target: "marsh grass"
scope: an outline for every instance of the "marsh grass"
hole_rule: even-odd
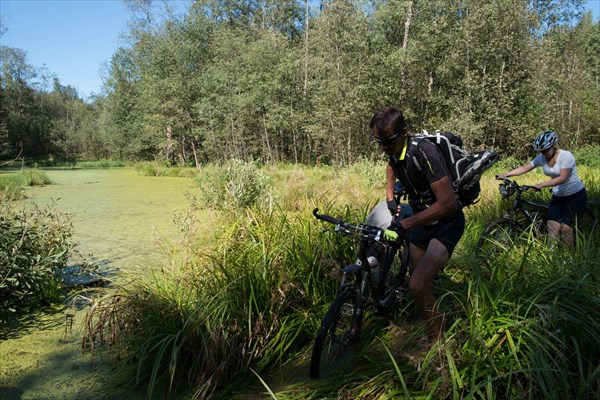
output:
[[[356,171],[287,166],[260,170],[274,179],[274,201],[224,213],[215,227],[221,232],[213,247],[192,246],[181,251],[188,252],[179,262],[157,271],[147,280],[137,280],[98,301],[89,313],[84,342],[90,347],[108,349],[138,367],[138,379],[149,387],[149,395],[163,385],[174,399],[183,387],[190,387],[196,398],[248,395],[248,382],[278,399],[386,399],[397,398],[462,399],[599,398],[600,350],[600,253],[597,230],[589,237],[581,237],[577,253],[558,246],[552,251],[544,241],[532,241],[523,253],[508,247],[494,265],[480,264],[473,255],[475,243],[484,225],[495,215],[500,215],[506,205],[497,194],[497,183],[490,176],[483,179],[482,201],[467,211],[467,230],[452,260],[435,284],[441,308],[447,315],[445,339],[431,347],[423,341],[423,326],[409,296],[386,324],[371,313],[365,322],[365,333],[360,346],[347,363],[326,378],[315,381],[308,380],[308,361],[312,341],[321,319],[335,293],[340,266],[353,260],[355,242],[323,231],[324,227],[309,214],[314,206],[349,221],[363,221],[374,201],[368,178],[358,177]],[[598,196],[597,184],[588,185],[591,197]],[[581,168],[582,175],[594,176],[593,169]]]
[[[0,199],[13,200],[17,200],[23,198],[23,186],[40,186],[49,185],[53,183],[45,172],[35,169],[22,169],[17,172],[9,174],[0,174]]]
[[[188,263],[155,272],[150,280],[136,281],[101,300],[91,310],[86,329],[86,344],[88,348],[110,345],[111,349],[139,366],[139,377],[149,382],[150,391],[164,382],[173,390],[182,380],[197,388],[194,398],[203,398],[230,379],[247,375],[251,367],[259,373],[275,365],[283,366],[308,345],[325,305],[315,299],[333,296],[335,275],[339,266],[326,252],[326,241],[319,238],[324,235],[312,219],[298,217],[290,219],[279,209],[267,212],[248,208],[236,221],[232,221],[223,232],[216,248],[193,258],[183,257]]]
[[[121,160],[101,159],[99,160],[82,160],[78,161],[74,160],[73,161],[63,160],[38,160],[28,161],[25,165],[35,168],[50,168],[73,169],[95,169],[118,168],[129,166],[131,163]]]
[[[136,163],[134,167],[135,171],[140,175],[144,176],[167,177],[173,177],[194,178],[199,174],[199,170],[193,168],[171,167],[167,167],[163,165],[157,163],[147,162],[142,163]]]

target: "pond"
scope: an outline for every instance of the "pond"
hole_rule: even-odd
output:
[[[133,169],[120,169],[90,170],[44,170],[54,185],[25,188],[25,206],[53,207],[59,211],[70,215],[74,232],[73,239],[78,245],[79,252],[99,264],[118,282],[123,276],[148,272],[152,268],[168,262],[169,256],[163,249],[165,242],[177,243],[181,235],[175,220],[189,209],[188,195],[199,194],[193,178],[141,177]],[[80,345],[85,309],[76,311],[72,328],[67,329],[64,312],[42,313],[28,316],[6,332],[0,338],[0,399],[44,398],[49,399],[75,399],[144,398],[143,390],[133,391],[129,382],[120,377],[110,368],[100,368],[100,360],[88,353],[82,355]]]
[[[185,213],[189,206],[186,194],[193,194],[198,192],[195,182],[188,178],[158,177],[145,177],[138,175],[133,169],[108,169],[104,170],[44,170],[54,184],[41,187],[31,187],[26,189],[27,202],[36,204],[40,207],[54,207],[63,213],[70,215],[74,228],[74,240],[78,245],[79,252],[85,255],[90,254],[95,262],[113,269],[131,272],[139,271],[144,272],[144,268],[166,262],[167,256],[161,249],[160,242],[176,241],[179,237],[178,227],[174,220],[176,215]]]

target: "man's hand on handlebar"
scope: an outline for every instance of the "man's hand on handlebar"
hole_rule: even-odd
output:
[[[398,219],[394,219],[392,223],[384,232],[384,237],[389,240],[402,240],[408,237],[408,232],[402,225]]]

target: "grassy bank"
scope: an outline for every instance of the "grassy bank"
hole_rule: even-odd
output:
[[[380,162],[366,160],[349,169],[288,166],[269,167],[233,162],[201,170],[197,178],[201,195],[199,205],[213,208],[221,216],[215,227],[219,238],[212,247],[198,246],[191,236],[174,256],[174,262],[146,279],[117,289],[94,303],[86,324],[85,343],[89,347],[138,366],[137,381],[148,388],[149,396],[164,396],[165,386],[172,397],[191,398],[247,396],[250,386],[257,397],[276,397],[281,399],[332,398],[501,398],[591,398],[599,396],[600,300],[598,231],[581,241],[577,253],[558,248],[550,252],[545,242],[536,242],[521,258],[507,257],[492,267],[478,263],[472,253],[481,228],[507,205],[500,200],[492,176],[508,166],[502,165],[484,177],[481,203],[467,210],[467,230],[451,262],[438,281],[438,294],[447,318],[445,340],[430,350],[421,345],[422,327],[410,298],[402,304],[388,327],[375,318],[368,321],[363,346],[335,376],[317,381],[309,381],[306,363],[312,339],[329,302],[333,299],[340,266],[353,259],[353,242],[327,233],[310,214],[314,207],[359,223],[383,193],[383,168]],[[580,166],[590,197],[598,198],[597,168]],[[533,183],[544,177],[531,174],[518,182]]]

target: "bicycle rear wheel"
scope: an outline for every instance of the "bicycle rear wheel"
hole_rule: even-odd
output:
[[[518,225],[517,225],[510,220],[505,218],[501,218],[487,225],[479,239],[476,248],[476,256],[480,262],[489,263],[494,261],[499,256],[506,253],[506,250],[512,247],[518,238],[521,230]]]
[[[356,290],[353,288],[339,293],[336,299],[332,303],[322,322],[317,334],[312,353],[310,369],[310,378],[319,378],[322,369],[329,369],[335,367],[340,361],[343,355],[351,346],[357,342],[359,337],[362,323],[360,317],[356,317],[356,311],[358,306],[357,301]]]
[[[584,237],[590,235],[596,228],[597,221],[593,213],[587,208],[584,213],[581,217],[578,217],[576,223],[577,235],[583,235]]]

